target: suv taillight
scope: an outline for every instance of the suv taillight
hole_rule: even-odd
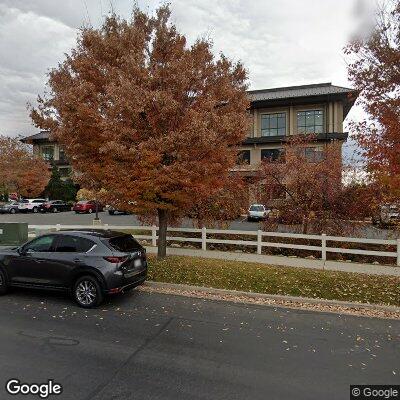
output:
[[[109,262],[115,264],[124,262],[128,257],[126,256],[105,256],[104,259]]]

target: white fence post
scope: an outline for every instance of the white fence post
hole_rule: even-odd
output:
[[[259,230],[257,232],[257,254],[262,254],[262,232],[263,231]]]
[[[62,225],[58,224],[56,226],[56,231],[60,231],[61,230],[61,226]]]
[[[207,249],[207,236],[206,227],[203,226],[201,231],[202,241],[202,250],[206,251]]]
[[[326,237],[327,235],[323,233],[321,236],[321,249],[322,257],[321,257],[323,261],[326,261]]]
[[[157,226],[153,225],[152,228],[152,246],[156,247],[157,245]]]
[[[104,224],[103,228],[104,226],[104,230],[108,230],[109,228],[109,224]]]
[[[397,266],[400,267],[400,239],[397,239]]]

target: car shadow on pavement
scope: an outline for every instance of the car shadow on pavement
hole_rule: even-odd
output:
[[[81,309],[74,301],[68,293],[59,291],[49,291],[41,289],[23,288],[11,288],[7,294],[2,298],[6,298],[10,301],[19,301],[37,303],[44,303],[48,305],[61,306],[76,307],[77,309]],[[129,292],[105,296],[104,301],[97,309],[102,308],[125,306],[132,301],[139,297],[141,293],[136,289],[134,289]]]

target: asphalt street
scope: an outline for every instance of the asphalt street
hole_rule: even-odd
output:
[[[28,383],[42,383],[51,378],[63,386],[63,394],[49,398],[83,400],[178,399],[283,399],[310,400],[349,399],[349,384],[400,384],[400,321],[374,319],[262,306],[246,305],[135,291],[109,300],[99,309],[89,311],[77,308],[66,296],[35,291],[16,290],[0,299],[0,399],[29,399],[33,397],[7,395],[4,384],[12,377]]]

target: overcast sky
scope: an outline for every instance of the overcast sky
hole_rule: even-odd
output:
[[[173,20],[180,31],[191,41],[205,34],[213,39],[216,54],[221,51],[230,58],[242,60],[249,72],[251,90],[274,87],[325,82],[348,86],[346,66],[342,50],[357,25],[360,9],[371,4],[372,0],[178,0],[172,0]],[[130,17],[133,1],[127,0],[0,0],[0,133],[12,136],[35,133],[36,129],[31,124],[26,108],[27,102],[34,103],[37,95],[43,93],[47,70],[57,65],[74,45],[79,27],[86,22],[98,27],[112,3],[114,11],[126,18]],[[139,0],[138,4],[143,9],[154,10],[160,2]],[[348,116],[356,115],[357,110]]]

